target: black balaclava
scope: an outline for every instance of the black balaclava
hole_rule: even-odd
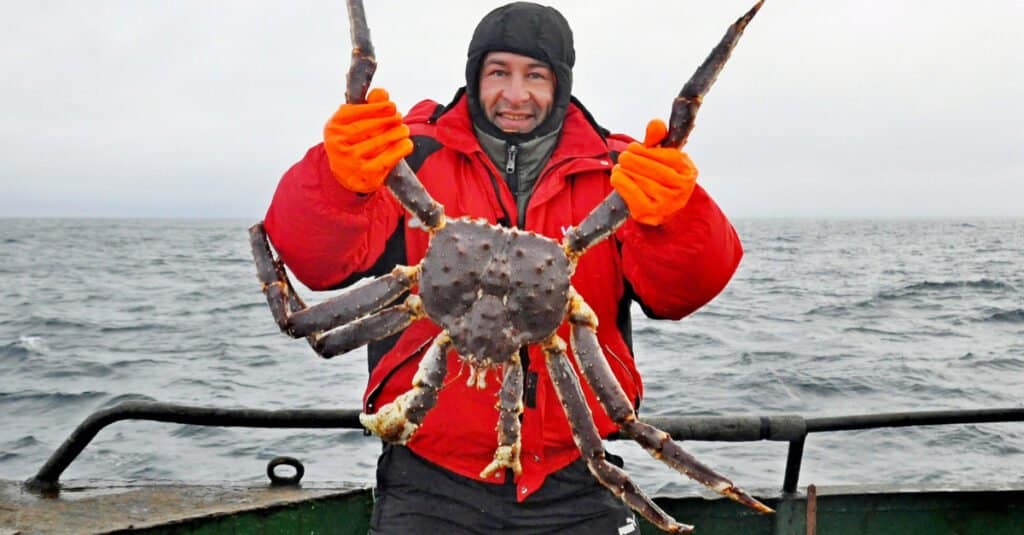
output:
[[[526,141],[559,129],[570,101],[572,85],[572,70],[575,60],[572,32],[566,19],[554,8],[528,2],[515,2],[498,8],[487,14],[476,27],[468,50],[466,68],[466,88],[470,114],[476,127],[497,138],[512,142]],[[487,53],[496,51],[509,52],[535,58],[548,64],[556,76],[555,95],[549,115],[533,131],[523,134],[503,132],[488,120],[479,100],[479,78],[482,62]]]

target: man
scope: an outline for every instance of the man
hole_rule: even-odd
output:
[[[632,216],[614,236],[593,247],[581,259],[571,282],[599,317],[598,338],[615,375],[636,407],[643,390],[631,353],[629,305],[635,299],[650,317],[681,319],[720,293],[739,263],[742,251],[733,227],[696,180],[697,171],[685,153],[657,145],[665,135],[664,122],[651,121],[642,144],[602,129],[572,95],[573,37],[566,19],[553,8],[518,1],[489,12],[477,26],[468,49],[465,86],[447,106],[424,100],[402,118],[383,89],[372,90],[365,105],[344,104],[325,126],[324,139],[284,175],[265,219],[265,226],[280,256],[300,280],[315,290],[342,287],[363,277],[385,273],[396,264],[416,265],[423,257],[429,237],[382,185],[389,170],[404,157],[432,196],[444,206],[448,217],[470,216],[560,239],[564,230],[579,222],[615,188],[626,200]],[[496,445],[496,383],[493,376],[483,391],[468,385],[454,354],[450,356],[449,375],[434,407],[406,446],[386,446],[378,464],[377,498],[371,524],[373,533],[423,532],[464,533],[630,533],[633,512],[589,474],[570,435],[567,420],[545,369],[543,352],[532,346],[520,354],[526,372],[519,475],[503,470],[485,477],[481,472],[492,460]],[[368,349],[370,374],[363,411],[371,413],[409,389],[420,357],[441,328],[424,318],[394,337],[373,343]],[[603,436],[617,429],[584,385],[594,419]]]

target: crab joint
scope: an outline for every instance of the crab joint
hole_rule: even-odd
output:
[[[418,284],[421,269],[419,265],[411,266],[398,265],[391,271],[391,275],[407,287],[411,287]]]
[[[555,353],[564,353],[567,348],[566,342],[556,334],[553,334],[548,338],[540,343],[541,347],[546,354]]]
[[[578,250],[575,244],[577,229],[574,227],[566,237],[562,245],[562,250],[568,259],[570,266],[570,271],[574,272],[579,259],[582,255],[584,251]]]
[[[570,288],[569,297],[569,307],[568,318],[571,323],[580,326],[586,326],[596,330],[598,325],[598,320],[596,315],[593,310],[577,292],[575,289]]]
[[[417,294],[410,294],[405,300],[403,305],[413,319],[419,319],[426,316],[426,312],[423,306],[422,300]]]

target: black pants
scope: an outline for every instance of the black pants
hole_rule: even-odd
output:
[[[632,511],[592,476],[583,461],[579,460],[546,478],[544,485],[522,503],[516,502],[516,487],[512,477],[506,477],[506,483],[499,485],[484,483],[449,472],[417,456],[405,447],[386,445],[378,462],[375,504],[371,520],[371,534],[489,534],[498,533],[535,534],[640,535]]]

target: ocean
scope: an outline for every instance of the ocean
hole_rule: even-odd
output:
[[[647,391],[641,415],[797,414],[809,417],[898,411],[1022,407],[1024,401],[1024,219],[739,219],[736,223],[747,253],[729,288],[710,304],[682,322],[647,320],[634,306],[634,344]],[[248,244],[248,220],[0,219],[0,267],[5,305],[0,314],[0,478],[20,480],[30,477],[88,414],[127,400],[147,400],[216,407],[358,409],[367,373],[363,349],[327,361],[315,356],[305,343],[280,334],[269,313],[255,275]],[[266,462],[277,455],[291,455],[305,463],[305,481],[372,481],[379,442],[357,431],[215,428],[144,422],[121,422],[105,429],[62,476],[66,479],[264,482]],[[893,484],[907,487],[976,486],[1024,483],[1024,423],[871,430],[810,435],[805,448],[800,484]],[[687,449],[746,489],[781,488],[787,444],[775,442],[733,443],[687,442]],[[617,440],[608,449],[625,457],[627,470],[650,493],[679,495],[697,492],[698,486],[647,456],[638,446]],[[304,292],[313,302],[326,296]]]

